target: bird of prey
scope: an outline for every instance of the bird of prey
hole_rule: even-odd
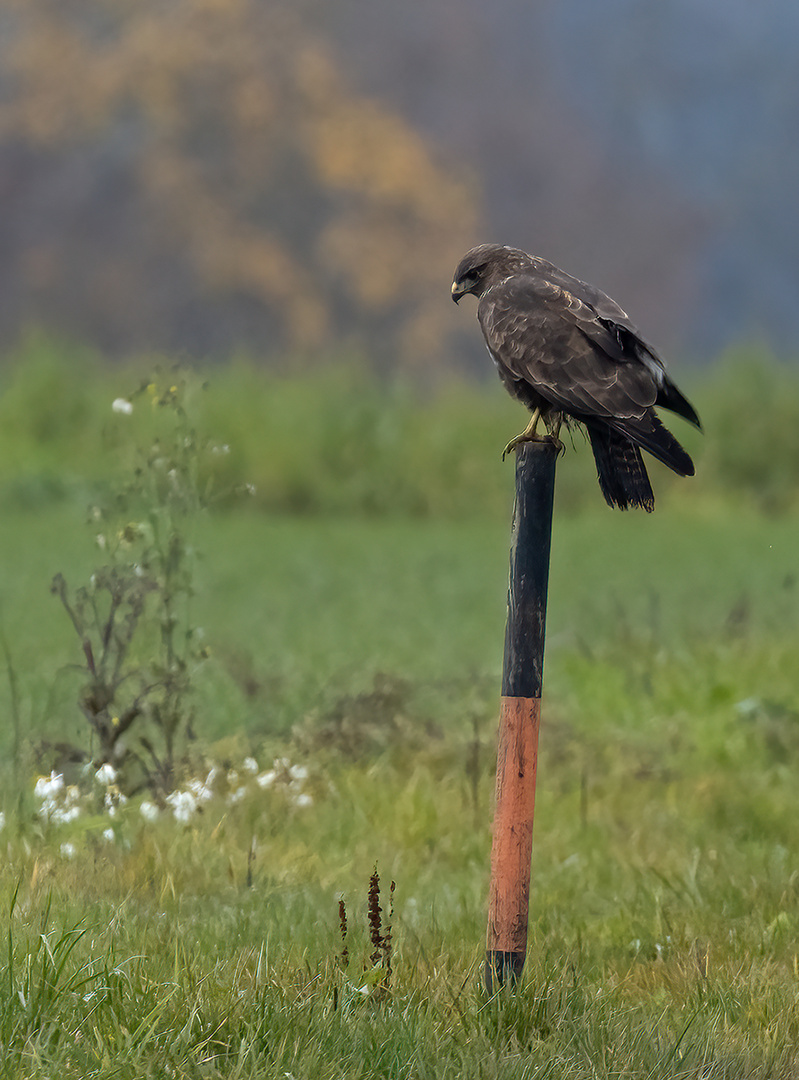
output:
[[[457,265],[451,291],[456,304],[467,292],[478,297],[477,315],[490,353],[507,390],[533,412],[527,428],[507,444],[503,456],[525,442],[548,437],[557,443],[561,423],[584,425],[593,450],[601,490],[610,507],[654,509],[654,497],[640,450],[646,450],[682,477],[695,474],[692,459],[660,421],[655,407],[667,408],[701,429],[696,411],[669,378],[657,353],[641,336],[620,306],[598,289],[571,276],[545,260],[510,247],[488,244],[472,248]],[[544,436],[535,434],[541,420],[550,434]]]

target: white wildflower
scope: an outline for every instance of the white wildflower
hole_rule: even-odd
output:
[[[270,788],[276,779],[276,772],[273,770],[269,770],[258,776],[256,782],[262,789]]]
[[[69,859],[74,858],[77,852],[77,850],[74,844],[70,842],[61,843],[60,852],[63,857]]]
[[[174,817],[178,821],[184,823],[189,821],[197,809],[197,802],[194,795],[188,791],[174,791],[167,796],[166,800],[172,807]]]
[[[188,789],[198,802],[205,802],[209,801],[213,798],[214,793],[212,789],[207,783],[193,777],[187,784]]]
[[[246,787],[242,786],[228,796],[228,805],[234,805],[243,799],[247,791]]]
[[[110,763],[105,763],[95,772],[95,778],[97,782],[107,787],[116,781],[117,777],[117,772]]]
[[[307,767],[300,765],[291,765],[287,770],[292,781],[302,781],[308,778],[309,773]]]
[[[298,793],[294,799],[294,804],[298,807],[306,807],[312,805],[313,799],[311,795],[307,793]]]
[[[244,769],[254,775],[258,773],[259,767],[257,761],[253,757],[249,756],[244,759],[243,764]]]
[[[53,799],[63,790],[64,786],[63,775],[53,770],[49,777],[40,776],[37,780],[34,789],[35,796],[40,799]]]
[[[144,800],[140,805],[139,809],[141,814],[147,821],[152,822],[158,819],[160,812],[158,806],[149,800]]]
[[[81,808],[75,805],[68,808],[61,808],[56,806],[51,809],[49,813],[50,819],[54,824],[66,824],[78,818],[81,814]]]
[[[131,415],[133,411],[133,404],[128,399],[122,398],[116,398],[112,403],[112,411],[126,415]]]
[[[107,842],[114,842],[115,838],[115,834],[113,829],[109,827],[103,831],[102,835],[103,839]]]

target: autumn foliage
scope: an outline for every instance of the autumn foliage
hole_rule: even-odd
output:
[[[476,237],[475,194],[391,108],[358,94],[348,83],[332,50],[287,8],[260,0],[0,0],[6,75],[0,106],[0,155],[24,182],[60,174],[46,228],[28,229],[5,256],[13,260],[22,316],[94,341],[119,353],[153,345],[214,353],[241,343],[263,351],[302,354],[350,345],[362,346],[384,362],[420,365],[439,359],[456,324],[447,293],[452,266]]]

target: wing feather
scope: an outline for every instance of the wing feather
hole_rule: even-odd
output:
[[[543,258],[530,256],[531,269],[535,269],[542,277],[572,293],[591,307],[599,320],[624,341],[626,350],[640,353],[642,361],[663,371],[664,365],[656,351],[642,336],[638,329],[618,303],[598,288],[568,274]]]
[[[612,331],[589,304],[558,284],[528,275],[518,275],[490,289],[480,301],[478,316],[489,348],[497,363],[515,379],[527,381],[553,406],[571,415],[623,419],[640,419],[657,401],[659,385],[648,365],[625,349],[623,336]]]

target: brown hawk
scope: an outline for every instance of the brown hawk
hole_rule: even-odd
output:
[[[662,361],[615,302],[597,288],[572,277],[545,260],[513,248],[487,244],[475,247],[466,254],[456,269],[451,291],[455,302],[468,292],[478,297],[478,318],[489,350],[507,390],[533,413],[527,429],[508,443],[505,454],[522,443],[548,437],[556,441],[562,422],[583,424],[593,449],[600,487],[608,504],[619,508],[640,507],[648,511],[654,510],[654,497],[641,453],[643,448],[682,477],[695,474],[692,459],[661,422],[654,408],[665,407],[702,429],[696,411],[667,376]],[[536,426],[543,419],[550,435],[536,436]]]

